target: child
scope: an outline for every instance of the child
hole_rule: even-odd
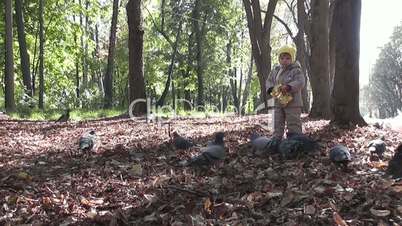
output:
[[[299,63],[295,61],[296,50],[292,47],[288,46],[283,46],[278,50],[279,61],[280,65],[276,66],[269,75],[266,81],[266,86],[268,95],[268,99],[272,97],[272,92],[275,86],[279,86],[279,91],[283,93],[289,93],[293,98],[288,104],[284,105],[280,103],[278,99],[274,98],[273,127],[274,128],[273,135],[275,138],[282,139],[284,132],[286,121],[287,131],[287,137],[296,134],[302,134],[301,111],[303,104],[301,95],[301,91],[305,84],[305,79]]]

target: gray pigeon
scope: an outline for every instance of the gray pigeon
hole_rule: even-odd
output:
[[[280,143],[280,139],[275,137],[271,137],[269,138],[265,136],[261,136],[257,134],[253,133],[250,138],[252,147],[256,154],[259,155],[263,154],[264,152],[269,153],[277,153],[278,151],[278,147]]]
[[[383,157],[383,153],[384,153],[386,149],[386,145],[384,141],[385,140],[383,136],[381,136],[380,139],[377,139],[370,141],[367,147],[368,147],[371,154],[375,153],[381,158]]]
[[[337,145],[336,145],[332,148],[331,149],[329,155],[330,160],[337,165],[343,165],[345,168],[351,160],[351,155],[347,147],[339,144]]]
[[[393,158],[389,161],[387,170],[387,174],[389,174],[393,176],[395,178],[402,178],[402,144],[400,144],[396,149]]]
[[[197,166],[201,167],[204,166],[211,165],[217,162],[225,159],[226,155],[223,137],[224,139],[224,133],[220,132],[216,134],[215,135],[215,139],[213,143],[208,144],[208,146],[201,148],[201,153],[198,155],[192,158],[188,161],[185,160],[179,163],[182,166]]]
[[[270,141],[270,139],[269,138],[265,136],[261,136],[255,133],[253,133],[250,138],[252,147],[254,151],[259,152],[265,151],[266,148]]]
[[[173,131],[173,145],[174,145],[176,149],[180,149],[184,150],[193,147],[194,145],[191,141],[181,136],[175,131],[174,133]]]
[[[91,132],[85,133],[80,137],[79,142],[79,149],[84,152],[88,152],[92,150],[95,144],[96,140],[96,136],[95,131],[92,130]]]
[[[56,121],[57,122],[67,122],[69,120],[70,116],[70,109],[67,109],[65,113],[60,116]]]

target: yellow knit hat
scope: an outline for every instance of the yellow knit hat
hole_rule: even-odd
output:
[[[279,56],[284,53],[288,53],[291,57],[292,62],[295,62],[296,50],[294,47],[288,46],[282,46],[278,51],[278,56]]]

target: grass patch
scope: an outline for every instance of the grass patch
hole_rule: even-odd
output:
[[[72,109],[70,113],[70,121],[78,121],[95,119],[112,117],[117,116],[123,114],[127,109],[117,108],[115,109],[100,109],[96,110],[88,109]],[[17,119],[34,120],[34,121],[41,120],[57,120],[64,112],[64,110],[49,109],[44,111],[38,109],[34,109],[30,111],[19,111],[8,115],[13,119]]]

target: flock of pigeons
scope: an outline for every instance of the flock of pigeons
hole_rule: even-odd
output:
[[[301,157],[303,155],[311,153],[320,148],[319,143],[311,138],[303,134],[293,134],[282,140],[271,137],[261,136],[257,134],[252,134],[250,138],[250,143],[254,152],[256,155],[279,154],[282,159],[292,159]],[[205,166],[215,164],[216,162],[224,160],[226,156],[224,138],[224,132],[216,132],[214,140],[209,142],[206,146],[200,148],[201,151],[199,155],[195,156],[188,160],[179,161],[179,166]],[[329,154],[329,158],[335,165],[347,168],[348,163],[352,161],[352,157],[348,148],[342,144],[337,144],[330,149]],[[395,154],[388,164],[387,173],[396,178],[402,178],[402,143],[395,150]],[[79,149],[84,153],[89,153],[94,147],[96,143],[96,136],[95,131],[90,131],[85,133],[80,137],[79,144]],[[386,145],[383,136],[378,139],[370,141],[367,147],[371,155],[377,155],[379,159],[383,159],[383,155],[386,150]],[[196,145],[190,139],[180,136],[177,132],[173,132],[172,143],[176,149],[188,149]],[[65,113],[55,122],[68,122],[70,109],[67,109]]]
[[[283,140],[281,140],[271,137],[261,136],[257,134],[252,134],[250,138],[250,143],[253,150],[256,155],[279,154],[282,159],[293,159],[312,152],[320,148],[319,142],[303,134],[294,134]],[[202,147],[199,155],[193,157],[189,160],[184,160],[179,163],[180,166],[201,166],[210,165],[225,159],[224,132],[219,132],[215,134],[215,140],[208,142],[207,147]],[[339,166],[345,169],[352,160],[352,157],[349,150],[345,145],[337,144],[330,149],[329,154],[330,161]],[[387,173],[395,178],[402,178],[402,144],[400,144],[396,150],[393,158],[389,161]],[[370,141],[367,147],[371,155],[377,155],[379,159],[383,159],[383,155],[386,150],[386,145],[383,137],[379,137],[381,138]],[[188,149],[196,145],[189,139],[181,136],[176,132],[174,132],[172,143],[176,149]]]

